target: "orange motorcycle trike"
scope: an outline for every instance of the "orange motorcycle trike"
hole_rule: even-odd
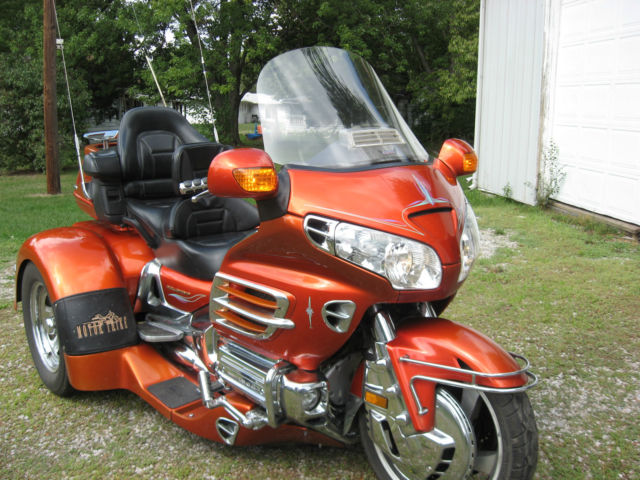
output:
[[[202,437],[232,445],[295,441],[347,445],[360,442],[379,479],[530,479],[537,462],[537,428],[526,390],[537,382],[524,357],[507,352],[479,332],[440,316],[467,277],[479,251],[477,220],[456,178],[476,171],[477,158],[470,145],[460,140],[446,140],[437,159],[429,156],[405,123],[370,65],[356,55],[330,47],[312,47],[284,53],[268,62],[256,83],[265,151],[211,143],[174,110],[154,107],[135,108],[123,116],[116,142],[86,146],[75,193],[78,205],[95,219],[35,234],[22,245],[17,262],[17,300],[22,301],[26,334],[35,365],[45,385],[58,396],[78,391],[126,389],[136,393],[169,419]]]

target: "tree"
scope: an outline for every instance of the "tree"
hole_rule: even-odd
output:
[[[359,54],[371,63],[421,141],[428,146],[435,146],[447,136],[461,136],[472,140],[474,123],[479,7],[479,0],[350,0],[193,0],[218,129],[224,142],[238,144],[237,114],[242,96],[254,87],[260,69],[273,56],[290,49],[314,45],[338,46]],[[58,14],[64,39],[76,117],[80,122],[108,118],[122,111],[134,101],[142,100],[149,105],[161,100],[144,57],[150,56],[166,98],[173,106],[184,105],[207,116],[208,104],[201,68],[197,34],[189,0],[57,0]],[[39,144],[42,130],[41,69],[41,30],[42,6],[40,0],[4,0],[0,27],[0,64],[4,72],[0,79],[0,135],[13,141],[0,144],[0,168],[40,168],[42,156]],[[62,146],[70,146],[68,108],[63,82],[59,83],[58,106]]]
[[[155,70],[162,86],[166,86],[166,95],[169,100],[187,103],[204,111],[208,108],[204,80],[200,65],[197,24],[204,53],[205,62],[217,125],[224,142],[236,144],[240,142],[238,131],[237,118],[241,99],[254,85],[262,65],[277,52],[277,30],[272,2],[268,0],[247,1],[241,0],[222,0],[218,2],[193,1],[196,20],[194,24],[189,2],[178,0],[163,1],[155,0],[146,0],[133,3],[144,31],[145,43],[140,46],[139,54],[152,53]],[[145,86],[140,90],[156,98],[153,80],[148,70],[142,77]],[[160,37],[152,32],[164,32]]]
[[[409,76],[407,90],[412,99],[416,117],[414,128],[424,143],[433,144],[449,136],[463,136],[472,140],[474,130],[479,14],[479,0],[451,0],[446,2],[418,0],[407,0],[402,7],[402,29],[406,35],[407,57]]]
[[[129,89],[134,82],[134,72],[140,68],[140,61],[135,58],[133,50],[135,32],[129,8],[124,0],[57,0],[57,5],[61,33],[65,41],[65,54],[68,65],[72,70],[73,76],[85,80],[90,99],[88,114],[97,122],[123,114],[119,105],[124,103]]]
[[[479,0],[450,0],[445,2],[437,0],[352,0],[348,2],[337,0],[276,0],[282,48],[286,49],[319,44],[339,46],[361,55],[373,65],[381,79],[420,139],[430,147],[448,136],[462,136],[472,139],[474,127],[479,9]]]
[[[0,19],[0,63],[4,72],[0,77],[0,110],[4,113],[0,119],[0,169],[10,171],[19,169],[44,170],[42,78],[42,2],[37,0],[22,1],[6,1],[3,7],[3,15]],[[75,117],[80,132],[89,119],[98,121],[115,113],[114,100],[125,93],[132,81],[133,54],[122,46],[127,37],[118,23],[117,7],[125,5],[121,1],[95,0],[89,3],[78,0],[56,1],[58,17],[64,44]],[[57,90],[60,156],[63,166],[75,163],[70,113],[60,53],[58,53]]]

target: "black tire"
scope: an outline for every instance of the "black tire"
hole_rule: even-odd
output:
[[[29,263],[24,270],[22,281],[21,290],[24,324],[27,340],[35,366],[44,385],[53,393],[63,397],[71,395],[74,391],[69,381],[64,360],[57,323],[48,291],[41,274],[33,263]]]
[[[476,449],[469,476],[463,475],[461,477],[477,480],[529,480],[533,478],[537,464],[538,444],[538,436],[534,413],[526,393],[504,394],[487,394],[467,390],[461,391],[448,391],[466,416],[474,433]],[[396,464],[393,458],[389,457],[375,445],[370,436],[369,421],[369,414],[364,410],[359,419],[362,444],[369,461],[377,477],[381,480],[444,480],[455,478],[445,469],[438,470],[439,465],[421,475],[406,474]]]

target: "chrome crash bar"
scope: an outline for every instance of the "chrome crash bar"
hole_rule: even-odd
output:
[[[529,371],[530,362],[523,356],[509,352],[512,357],[518,362],[524,362],[523,367],[513,372],[497,373],[484,373],[473,370],[454,367],[416,360],[407,355],[400,357],[399,361],[437,369],[448,372],[466,375],[470,375],[471,378],[469,382],[445,379],[426,375],[416,375],[411,378],[410,383],[410,388],[415,402],[421,416],[429,411],[421,405],[415,386],[415,382],[419,380],[435,382],[442,385],[491,393],[500,393],[505,394],[523,392],[533,387],[538,383],[538,379],[536,375]],[[528,377],[528,381],[524,386],[509,388],[502,388],[490,387],[477,384],[477,379],[487,379],[508,378],[518,376],[524,374]]]

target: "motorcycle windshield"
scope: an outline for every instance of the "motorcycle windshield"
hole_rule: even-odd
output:
[[[399,113],[372,67],[360,57],[340,49],[328,47],[311,47],[288,52],[273,59],[263,68],[257,83],[259,110],[265,150],[276,163],[328,169],[351,169],[397,163],[428,162],[428,155]]]

